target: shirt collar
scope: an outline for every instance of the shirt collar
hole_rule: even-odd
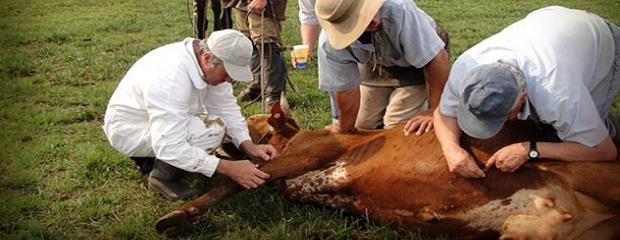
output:
[[[207,87],[207,83],[204,81],[204,77],[205,77],[202,71],[198,62],[198,60],[195,53],[194,54],[193,41],[196,39],[190,38],[186,38],[183,42],[186,51],[189,56],[189,58],[194,66],[195,66],[196,71],[191,71],[188,73],[191,80],[194,86],[198,89],[203,89]]]

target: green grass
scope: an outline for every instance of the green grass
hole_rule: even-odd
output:
[[[184,1],[111,0],[107,1],[75,0],[27,1],[6,1],[0,5],[0,147],[2,151],[0,169],[0,239],[156,239],[160,238],[205,239],[209,238],[240,239],[421,239],[418,234],[395,230],[377,224],[362,216],[352,216],[341,211],[314,205],[292,203],[283,198],[270,186],[236,195],[207,212],[195,228],[159,235],[153,229],[157,218],[181,205],[181,202],[171,203],[145,189],[144,178],[135,171],[130,160],[113,150],[104,138],[101,126],[107,101],[126,70],[141,56],[150,50],[164,44],[180,40],[192,34]],[[417,3],[448,29],[452,38],[452,60],[469,47],[539,7],[556,4],[589,10],[620,24],[620,1],[509,1],[438,1],[424,0]],[[317,90],[316,65],[304,70],[289,69],[290,78],[300,92],[287,91],[293,113],[303,127],[316,130],[329,123],[329,103],[326,94]],[[284,42],[289,47],[299,42],[296,1],[289,0],[288,18],[284,25]],[[243,107],[245,116],[260,112],[258,103]]]

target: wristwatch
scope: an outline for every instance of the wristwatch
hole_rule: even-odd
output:
[[[530,149],[528,153],[528,155],[530,158],[530,160],[537,160],[539,156],[539,153],[537,149],[537,145],[535,140],[531,140],[533,141],[530,141]]]

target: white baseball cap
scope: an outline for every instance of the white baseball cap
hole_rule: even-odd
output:
[[[207,45],[211,53],[223,61],[224,67],[229,76],[236,81],[243,82],[248,82],[253,79],[250,67],[250,57],[251,59],[253,49],[251,41],[244,35],[240,32],[235,30],[227,29],[212,32],[207,40]]]

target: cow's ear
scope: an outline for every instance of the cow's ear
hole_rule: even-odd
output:
[[[297,133],[300,129],[294,120],[288,116],[288,104],[284,101],[285,102],[280,102],[273,105],[271,110],[271,114],[267,121],[274,131],[282,135],[286,136],[291,137]]]
[[[269,118],[268,119],[268,123],[273,127],[276,129],[283,127],[285,123],[285,119],[286,117],[281,108],[280,103],[274,103],[272,106],[271,110],[271,114]]]

